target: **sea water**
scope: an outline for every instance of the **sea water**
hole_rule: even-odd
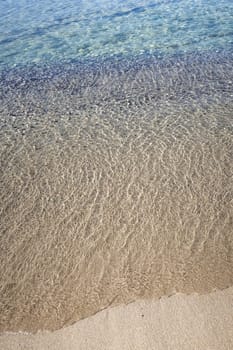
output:
[[[91,1],[7,1],[0,2],[0,83],[0,238],[1,244],[0,267],[0,331],[35,331],[39,329],[57,329],[116,304],[127,303],[140,298],[157,298],[177,292],[194,293],[205,293],[217,288],[223,289],[233,284],[233,66],[232,34],[233,4],[230,0],[220,1],[118,1],[101,0]]]
[[[134,0],[128,1],[112,0],[77,0],[22,0],[18,1],[10,0],[0,2],[0,65],[14,65],[34,62],[53,61],[76,59],[80,57],[95,57],[121,54],[126,55],[133,55],[141,53],[175,53],[180,51],[185,52],[232,47],[233,39],[233,26],[232,22],[233,4],[231,0]]]

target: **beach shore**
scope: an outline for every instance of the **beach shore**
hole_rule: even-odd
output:
[[[6,350],[48,350],[75,350],[117,350],[144,349],[169,350],[229,350],[233,349],[233,287],[221,291],[217,291],[203,295],[194,294],[190,295],[178,294],[156,300],[137,301],[133,303],[104,310],[91,317],[80,321],[69,327],[53,332],[40,331],[36,334],[16,333],[5,333],[0,338],[0,348]]]

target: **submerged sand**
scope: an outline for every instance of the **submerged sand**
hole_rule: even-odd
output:
[[[231,350],[233,346],[233,287],[226,290],[213,292],[207,295],[191,295],[187,296],[180,294],[174,295],[169,298],[165,297],[155,301],[138,301],[128,305],[105,310],[87,319],[80,321],[69,327],[53,332],[40,332],[34,335],[18,334],[5,334],[0,337],[0,348],[6,350],[76,350],[153,350]]]
[[[105,308],[143,299],[157,298],[175,293],[210,293],[214,288],[223,289],[233,285],[233,166],[232,87],[233,83],[232,52],[192,54],[158,60],[154,57],[142,56],[130,59],[120,59],[43,67],[37,66],[9,70],[1,73],[0,86],[0,185],[1,220],[0,225],[0,331],[19,331],[56,330],[92,315]],[[174,303],[189,302],[192,298],[174,297]],[[119,309],[126,316],[128,308]]]

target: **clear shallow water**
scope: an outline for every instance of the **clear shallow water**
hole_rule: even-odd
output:
[[[83,57],[123,54],[133,55],[146,52],[171,53],[182,51],[215,49],[232,47],[233,29],[233,2],[229,0],[172,0],[152,1],[148,0],[130,1],[88,0],[84,1],[66,0],[59,1],[43,0],[22,0],[18,2],[6,0],[0,2],[0,65],[6,65],[24,64],[28,62],[39,62],[47,60],[68,60]]]
[[[53,6],[48,2],[22,2],[18,5],[7,1],[0,5],[4,14],[1,18],[4,37],[0,45],[1,60],[0,81],[0,247],[0,331],[56,329],[93,314],[104,308],[142,298],[156,298],[176,292],[207,292],[217,288],[225,288],[233,284],[233,151],[233,71],[232,67],[233,57],[230,32],[231,2],[137,2],[137,8],[134,3],[79,2],[79,10],[74,8],[74,3]],[[156,51],[148,46],[156,39],[160,46]],[[137,34],[120,39],[126,30]],[[77,48],[85,42],[88,46],[80,53]],[[181,31],[181,18],[186,29]],[[158,19],[152,22],[152,14]],[[152,26],[151,33],[145,29]]]

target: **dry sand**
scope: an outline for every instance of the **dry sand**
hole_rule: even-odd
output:
[[[95,315],[66,328],[53,332],[40,332],[34,335],[8,333],[0,336],[0,348],[6,350],[15,350],[22,349],[39,350],[54,349],[71,350],[75,349],[84,350],[129,350],[145,349],[168,350],[233,350],[233,287],[223,290],[204,295],[188,295],[178,294],[155,301],[138,301],[127,305],[104,310]]]

